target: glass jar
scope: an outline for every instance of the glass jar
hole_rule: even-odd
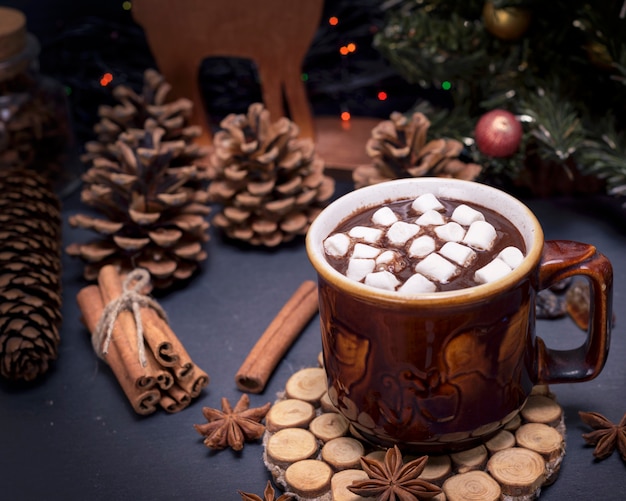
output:
[[[23,13],[16,9],[0,7],[0,169],[25,168],[36,170],[46,176],[59,196],[68,195],[79,183],[79,165],[72,156],[73,137],[66,94],[62,84],[40,74],[38,57],[40,48],[37,38],[26,31],[26,19]]]

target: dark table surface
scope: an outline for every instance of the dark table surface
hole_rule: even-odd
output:
[[[218,407],[222,396],[235,403],[241,395],[234,382],[235,373],[260,335],[302,281],[316,277],[307,259],[302,239],[272,250],[235,245],[225,240],[213,228],[207,245],[208,257],[199,276],[183,288],[158,300],[169,316],[170,324],[195,362],[210,374],[210,384],[191,405],[179,413],[168,414],[161,410],[144,417],[134,413],[112,373],[93,353],[87,331],[79,321],[80,315],[75,299],[77,291],[86,284],[81,278],[82,264],[71,257],[63,256],[63,322],[59,358],[45,378],[26,388],[0,383],[0,500],[160,500],[183,499],[223,501],[240,499],[237,490],[261,494],[270,475],[262,460],[262,443],[248,443],[240,454],[230,450],[215,452],[205,447],[192,424],[206,422],[201,413],[202,406]],[[542,491],[540,500],[626,500],[626,466],[617,453],[597,463],[581,435],[589,429],[579,420],[578,411],[598,411],[616,423],[626,412],[626,339],[623,331],[626,320],[626,227],[621,210],[601,197],[585,198],[555,198],[527,201],[542,223],[547,239],[569,239],[592,243],[613,262],[615,278],[614,307],[616,319],[608,361],[601,375],[588,383],[554,385],[552,389],[565,412],[567,450],[557,482]],[[290,375],[302,368],[315,366],[321,347],[318,320],[316,316],[283,358],[262,394],[250,396],[252,407],[274,401]],[[569,318],[556,321],[540,321],[537,332],[555,346],[572,347],[581,336]],[[64,244],[94,236],[68,227],[67,216],[84,210],[77,191],[64,200]]]

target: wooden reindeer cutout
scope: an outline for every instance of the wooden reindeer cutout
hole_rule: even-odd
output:
[[[132,14],[135,20],[142,26],[159,70],[172,87],[172,98],[185,97],[194,102],[192,123],[202,126],[204,132],[199,142],[209,144],[211,139],[208,119],[198,83],[198,71],[204,58],[214,56],[247,58],[255,62],[260,79],[263,102],[274,120],[287,115],[282,102],[286,101],[290,118],[299,126],[301,136],[314,138],[313,119],[301,74],[302,63],[319,26],[324,0],[133,0]]]

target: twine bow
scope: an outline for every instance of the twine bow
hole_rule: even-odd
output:
[[[127,275],[122,286],[123,290],[120,296],[106,305],[96,327],[92,342],[94,350],[101,359],[108,353],[115,322],[119,314],[123,311],[132,311],[136,327],[136,337],[139,361],[144,368],[147,364],[144,342],[143,326],[140,311],[140,307],[149,307],[155,310],[165,320],[166,314],[159,304],[152,298],[139,292],[145,286],[149,283],[150,275],[146,269],[137,268]]]

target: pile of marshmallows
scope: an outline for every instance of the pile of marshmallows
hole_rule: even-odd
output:
[[[414,222],[403,221],[390,207],[384,206],[374,212],[371,218],[372,226],[355,226],[346,233],[335,233],[325,239],[323,244],[326,255],[336,258],[348,259],[346,277],[382,289],[412,294],[434,292],[438,289],[437,283],[446,284],[475,261],[478,251],[491,251],[497,240],[496,230],[485,218],[483,213],[465,204],[457,205],[449,219],[440,212],[446,209],[432,193],[420,195],[410,205],[419,215]],[[473,278],[476,284],[491,282],[508,274],[521,263],[524,257],[522,251],[516,247],[510,246],[503,249],[486,265],[475,271]],[[406,257],[410,260],[414,272],[404,283],[396,275],[407,266]],[[386,247],[381,244],[386,241]]]

